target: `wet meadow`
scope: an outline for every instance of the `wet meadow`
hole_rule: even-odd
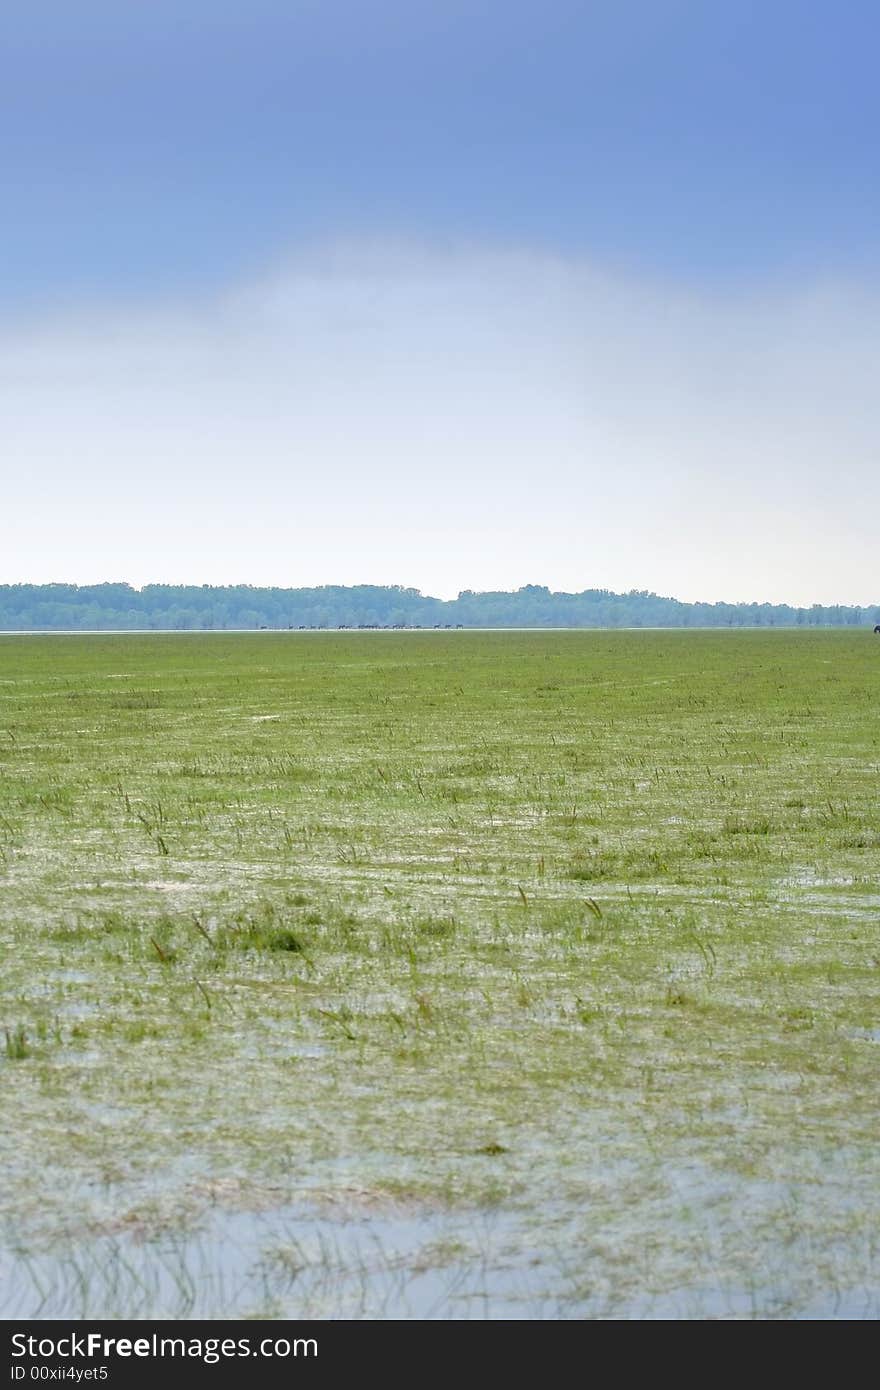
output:
[[[878,1317],[880,1308],[880,640],[861,630],[710,631],[80,634],[0,637],[0,1084],[4,1114],[0,1208],[0,1313],[7,1317]]]

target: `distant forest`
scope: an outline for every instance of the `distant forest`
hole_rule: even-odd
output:
[[[594,588],[573,595],[530,584],[512,592],[461,592],[456,599],[444,601],[401,586],[326,586],[296,589],[237,586],[148,585],[139,590],[121,582],[86,586],[62,584],[0,586],[0,630],[160,630],[442,628],[564,627],[568,628],[695,627],[855,627],[880,623],[880,607],[814,606],[807,608],[765,603],[688,603],[642,590],[621,594]]]

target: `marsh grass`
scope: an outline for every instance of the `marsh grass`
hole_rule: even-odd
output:
[[[873,1306],[865,1291],[879,1287],[876,1121],[880,1044],[878,648],[868,634],[839,632],[460,634],[2,638],[0,642],[0,901],[7,1110],[1,1214],[13,1247],[63,1296],[104,1231],[136,1232],[148,1254],[166,1234],[251,1209],[346,1200],[355,1219],[438,1212],[461,1231],[490,1211],[506,1234],[486,1255],[484,1311],[505,1315],[505,1278],[521,1275],[533,1308],[554,1314],[662,1312],[786,1315]],[[116,1315],[145,1315],[168,1283],[160,1268],[141,1270],[143,1296],[121,1271]],[[296,1284],[268,1289],[265,1306],[296,1315]],[[333,1277],[344,1266],[329,1260],[321,1307],[333,1312]],[[179,1272],[201,1284],[223,1269]],[[207,1307],[197,1288],[179,1307]]]
[[[4,1029],[5,1041],[5,1053],[7,1058],[12,1061],[22,1060],[30,1056],[31,1050],[28,1036],[23,1026],[19,1025],[11,1029]]]

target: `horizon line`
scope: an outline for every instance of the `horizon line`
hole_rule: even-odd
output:
[[[787,599],[686,599],[645,588],[616,590],[603,585],[590,586],[580,590],[554,589],[548,585],[529,582],[514,588],[479,589],[464,588],[447,598],[425,592],[417,586],[400,583],[339,583],[329,582],[297,585],[260,583],[244,580],[219,583],[153,580],[138,584],[122,579],[105,579],[89,582],[70,580],[0,580],[0,591],[19,588],[44,589],[92,590],[106,588],[125,588],[140,596],[150,590],[162,589],[223,591],[244,589],[293,595],[331,590],[341,591],[372,590],[382,593],[397,593],[439,604],[455,604],[463,598],[545,596],[552,599],[581,598],[587,595],[600,594],[619,599],[632,598],[650,598],[687,607],[768,607],[800,610],[838,608],[866,610],[880,607],[880,601],[852,602],[841,600],[830,602],[803,602]]]

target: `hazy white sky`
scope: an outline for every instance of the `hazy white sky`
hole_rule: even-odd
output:
[[[858,283],[813,283],[783,290],[703,292],[604,271],[583,258],[472,247],[455,249],[372,242],[301,255],[261,278],[173,302],[20,317],[0,332],[0,452],[5,480],[0,535],[0,581],[250,582],[255,584],[404,583],[436,595],[534,582],[566,590],[648,588],[684,599],[870,603],[880,596],[874,532],[880,497],[876,384],[880,342],[877,295]]]
[[[873,530],[878,509],[880,317],[878,7],[867,0],[589,0],[151,0],[147,5],[105,0],[5,0],[0,118],[4,199],[0,230],[0,581],[395,582],[445,596],[465,587],[648,588],[687,599],[880,602]]]

